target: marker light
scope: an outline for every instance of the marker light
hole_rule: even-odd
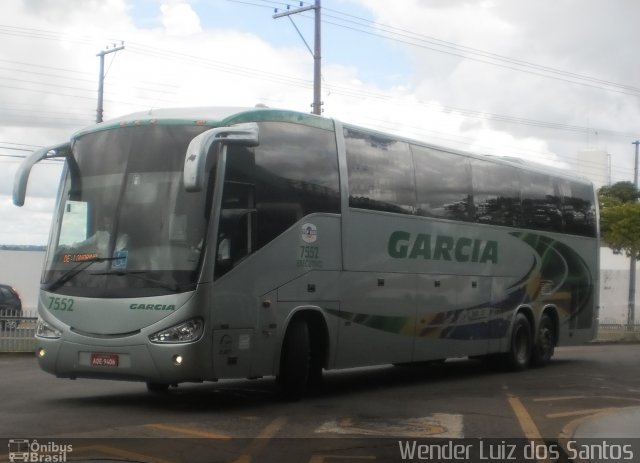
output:
[[[38,318],[36,330],[36,335],[37,337],[53,339],[62,337],[61,331],[60,331],[40,318]]]
[[[194,318],[149,336],[150,341],[154,343],[167,344],[187,343],[197,341],[202,336],[204,328],[204,323],[202,319],[198,318]]]
[[[46,350],[43,348],[39,348],[37,351],[37,355],[40,359],[41,358],[45,357],[46,353]]]
[[[173,358],[174,363],[176,366],[180,366],[183,362],[183,358],[182,355],[175,355]]]

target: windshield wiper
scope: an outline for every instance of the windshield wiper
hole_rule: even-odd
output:
[[[126,258],[123,256],[118,257],[94,257],[84,260],[83,260],[60,276],[60,277],[51,283],[44,287],[46,291],[54,291],[61,286],[72,279],[84,270],[94,263],[98,262],[102,262],[118,260]]]
[[[89,274],[98,276],[101,275],[129,276],[131,276],[142,280],[148,282],[156,284],[165,289],[175,292],[180,292],[181,289],[179,285],[170,283],[162,280],[156,279],[141,275],[145,273],[149,273],[149,271],[143,270],[134,271],[112,270],[113,271],[99,272],[94,272]]]

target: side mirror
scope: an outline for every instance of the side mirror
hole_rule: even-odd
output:
[[[63,157],[68,157],[71,152],[70,143],[67,142],[62,144],[46,147],[39,150],[35,151],[24,160],[19,167],[15,175],[13,193],[13,203],[19,207],[24,205],[28,180],[32,167],[37,163],[44,159]]]
[[[210,151],[211,146],[216,142],[222,145],[235,145],[251,147],[259,145],[259,131],[257,123],[247,123],[245,124],[240,124],[230,127],[221,127],[208,130],[192,139],[188,147],[185,159],[184,170],[183,174],[185,189],[191,192],[200,191],[204,185],[205,173],[205,169]]]

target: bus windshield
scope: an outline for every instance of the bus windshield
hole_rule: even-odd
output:
[[[183,183],[183,169],[186,150],[191,139],[210,127],[187,125],[157,126],[152,125],[123,127],[86,134],[75,140],[66,167],[42,283],[45,290],[62,294],[86,297],[108,297],[113,298],[160,295],[193,290],[196,284],[208,222],[207,199],[210,195],[215,174],[211,168],[210,180],[200,192],[186,192]],[[215,167],[215,158],[211,156],[211,164]]]

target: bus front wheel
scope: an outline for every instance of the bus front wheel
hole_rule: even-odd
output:
[[[518,313],[514,321],[513,325],[509,352],[506,354],[507,366],[514,371],[521,371],[526,369],[531,362],[533,346],[532,336],[530,324],[526,316],[522,313]]]
[[[308,325],[304,319],[299,318],[292,321],[286,333],[281,354],[280,371],[277,377],[277,383],[280,393],[285,399],[294,400],[298,400],[304,395],[308,383],[311,363],[311,355],[309,329]]]

